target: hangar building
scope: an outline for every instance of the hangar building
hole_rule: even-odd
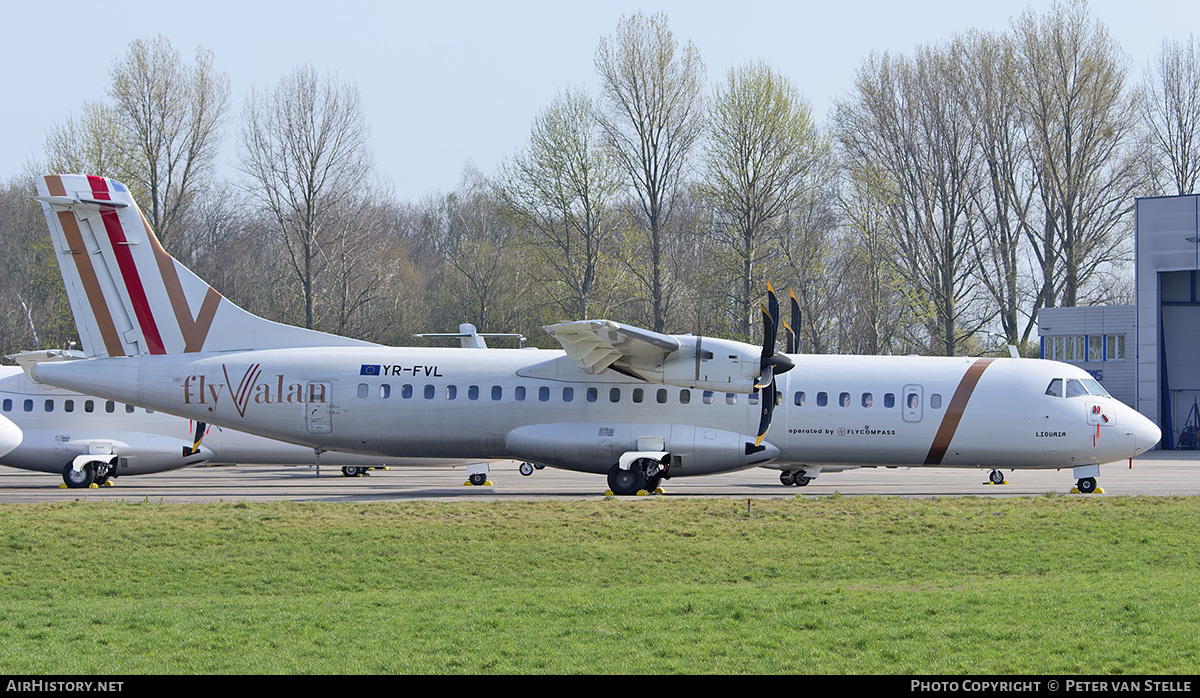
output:
[[[1200,428],[1200,194],[1136,199],[1135,206],[1135,271],[1136,305],[1047,309],[1038,314],[1043,358],[1067,361],[1092,372],[1111,393],[1156,423],[1163,431],[1160,449],[1195,448]]]

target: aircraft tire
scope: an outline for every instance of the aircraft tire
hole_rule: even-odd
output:
[[[992,484],[996,485],[1000,485],[1004,483],[1004,477],[1000,470],[994,468],[989,475],[989,479]]]
[[[527,462],[522,462],[519,467],[519,471],[521,475],[527,477],[532,475],[534,471],[534,466]]]
[[[487,480],[487,475],[484,473],[477,473],[469,475],[469,482],[474,486],[482,486],[486,484]]]
[[[780,472],[780,481],[782,485],[787,486],[791,486],[795,484],[795,477],[792,471],[786,470]]]
[[[1090,494],[1094,492],[1097,484],[1095,478],[1081,478],[1077,482],[1077,488],[1081,494]]]
[[[90,462],[83,465],[79,472],[74,471],[72,464],[68,463],[63,470],[63,478],[66,485],[70,488],[88,488],[95,480],[95,468]]]
[[[807,486],[811,482],[813,478],[805,476],[796,476],[794,479],[796,486],[801,487]]]
[[[363,467],[349,466],[343,466],[341,469],[344,477],[357,477],[366,474],[367,468]]]
[[[608,477],[609,488],[615,495],[626,496],[634,495],[645,487],[646,481],[645,474],[639,463],[635,461],[628,470],[622,470],[618,465],[614,465],[610,471]]]

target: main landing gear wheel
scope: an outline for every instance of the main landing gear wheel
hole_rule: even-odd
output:
[[[95,466],[90,462],[83,465],[79,471],[75,471],[72,464],[68,463],[63,470],[63,479],[68,488],[87,488],[91,486],[95,479]]]
[[[813,478],[806,476],[797,474],[794,478],[794,484],[799,487],[803,487],[808,485],[812,480]]]
[[[343,466],[341,469],[344,477],[357,477],[367,475],[369,470],[367,467],[349,466]]]
[[[791,471],[785,470],[780,472],[780,481],[783,486],[792,486],[796,484],[795,479],[795,474]]]
[[[610,490],[616,495],[625,496],[635,495],[646,486],[646,477],[639,461],[634,461],[627,470],[622,470],[619,465],[614,465],[608,475],[608,482]]]
[[[534,467],[531,463],[527,462],[522,462],[519,467],[519,471],[521,475],[527,477],[532,475],[534,471]]]
[[[474,486],[484,486],[487,481],[487,474],[483,473],[476,473],[469,476],[469,482]]]
[[[1001,485],[1005,483],[1004,477],[1000,470],[994,468],[989,475],[989,479],[992,484],[997,485]]]
[[[1076,486],[1080,493],[1086,494],[1090,494],[1095,491],[1097,484],[1095,478],[1090,477],[1078,479]]]

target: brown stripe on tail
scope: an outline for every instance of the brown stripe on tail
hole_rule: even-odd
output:
[[[945,454],[954,436],[966,406],[974,391],[976,386],[984,371],[995,358],[983,358],[972,363],[962,378],[950,402],[923,465],[940,465]]]

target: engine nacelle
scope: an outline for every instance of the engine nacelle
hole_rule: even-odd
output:
[[[755,383],[761,373],[761,347],[730,340],[690,335],[676,336],[682,346],[664,359],[631,359],[627,361],[631,370],[649,381],[687,388],[747,394],[756,392]]]

